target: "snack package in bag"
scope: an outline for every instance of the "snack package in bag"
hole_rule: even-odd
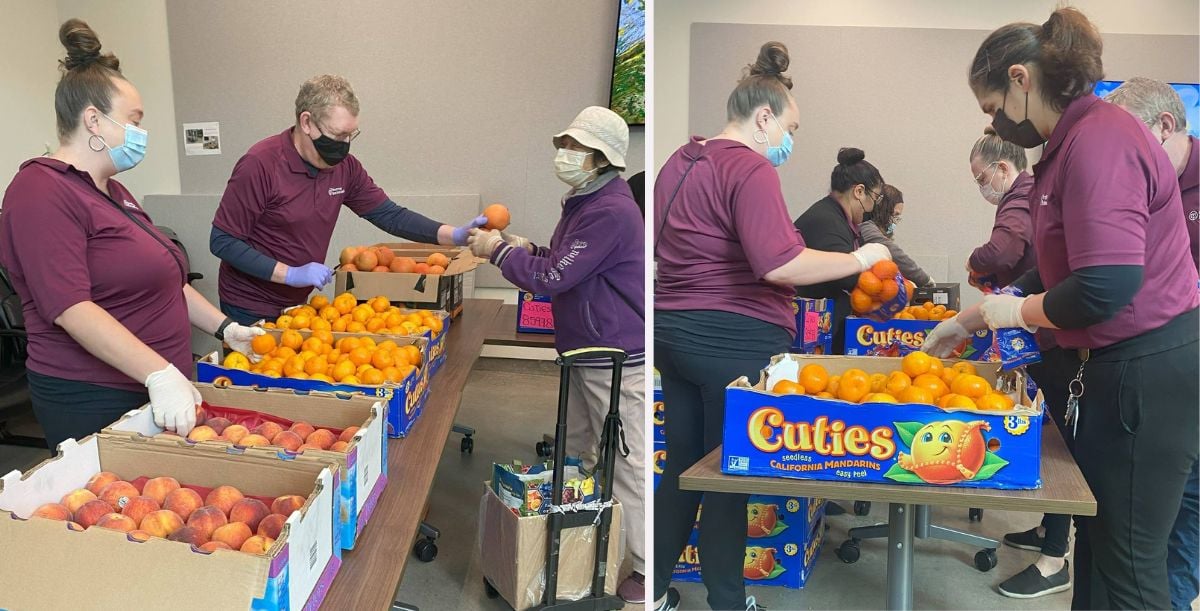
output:
[[[1039,347],[1033,333],[1020,327],[1014,328],[996,329],[995,334],[995,340],[1001,363],[1001,368],[1006,371],[1032,363],[1040,362],[1041,358]],[[995,293],[1023,297],[1024,293],[1012,285],[999,290]]]
[[[526,465],[517,460],[510,464],[494,463],[492,483],[493,490],[503,503],[519,516],[530,516],[548,513],[553,497],[552,485],[554,465],[552,461]],[[576,457],[566,457],[564,468],[563,503],[589,502],[597,498],[595,478],[583,470],[581,461]]]

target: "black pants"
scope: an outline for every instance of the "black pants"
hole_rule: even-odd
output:
[[[38,374],[29,370],[27,374],[30,387],[32,405],[36,418],[44,431],[49,449],[55,452],[60,443],[70,437],[78,440],[95,433],[119,419],[123,414],[146,404],[148,400],[148,393],[114,389],[97,385]]]
[[[699,552],[702,577],[708,593],[708,603],[712,609],[745,609],[746,601],[743,573],[747,523],[746,505],[749,495],[684,491],[679,488],[679,475],[721,444],[724,424],[726,386],[742,375],[755,381],[772,356],[788,351],[788,339],[786,333],[780,345],[760,345],[760,356],[753,358],[723,358],[680,351],[662,342],[655,343],[655,366],[659,370],[667,413],[665,425],[667,451],[666,464],[655,494],[654,529],[654,600],[664,595],[672,577],[674,567],[686,545],[701,499],[703,506],[699,527]]]
[[[1097,517],[1076,517],[1074,609],[1170,609],[1167,569],[1168,540],[1193,463],[1197,460],[1197,431],[1200,426],[1200,357],[1197,339],[1198,313],[1195,309],[1160,328],[1102,350],[1093,350],[1084,370],[1085,391],[1081,401],[1073,454],[1098,503]]]
[[[1070,429],[1064,427],[1066,403],[1069,392],[1067,383],[1075,377],[1079,364],[1078,356],[1059,347],[1042,352],[1042,361],[1027,366],[1027,371],[1042,391],[1049,416],[1042,421],[1044,425],[1052,421],[1058,428],[1069,448],[1073,446],[1073,440]],[[1066,555],[1069,540],[1071,516],[1063,514],[1044,514],[1041,524],[1045,529],[1045,535],[1041,551],[1043,555],[1060,558]]]
[[[251,325],[261,320],[273,321],[279,315],[259,315],[233,305],[220,301],[220,311],[240,325]]]

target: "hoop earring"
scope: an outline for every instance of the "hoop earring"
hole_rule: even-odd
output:
[[[754,132],[752,138],[756,143],[763,144],[769,144],[769,139],[763,129],[759,129]],[[759,134],[762,134],[762,140],[759,139]]]
[[[102,137],[97,134],[93,134],[89,137],[88,144],[88,148],[95,152],[100,152],[105,150],[106,146],[104,141]],[[100,144],[100,148],[95,148],[92,143],[97,140]]]

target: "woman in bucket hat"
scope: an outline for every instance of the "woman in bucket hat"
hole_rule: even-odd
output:
[[[525,238],[495,230],[474,230],[468,241],[474,255],[488,258],[509,281],[526,291],[552,296],[556,350],[561,353],[588,346],[617,347],[629,354],[623,370],[620,410],[628,456],[618,455],[614,476],[614,494],[624,506],[624,527],[633,573],[622,582],[617,592],[629,603],[644,603],[644,424],[644,223],[629,186],[621,177],[630,136],[625,120],[607,108],[592,106],[580,112],[568,128],[552,138],[557,151],[554,161],[557,177],[571,187],[562,198],[562,215],[547,246],[536,246]],[[610,397],[611,364],[602,360],[572,369],[566,449],[569,455],[579,455],[589,469],[595,465],[597,448]]]

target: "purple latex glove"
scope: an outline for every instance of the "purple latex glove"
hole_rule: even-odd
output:
[[[455,245],[460,246],[466,246],[471,229],[479,228],[487,224],[488,220],[486,216],[481,215],[472,220],[468,224],[454,229],[452,234],[452,238]]]
[[[313,287],[320,289],[327,285],[332,277],[333,271],[322,263],[312,262],[299,267],[289,267],[286,274],[284,283],[289,286],[300,288],[307,287]]]

